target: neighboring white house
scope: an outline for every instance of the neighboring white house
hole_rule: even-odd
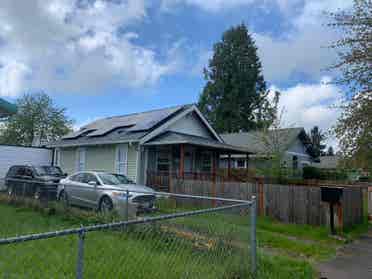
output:
[[[312,166],[319,168],[326,169],[335,169],[338,167],[340,160],[340,156],[338,155],[334,155],[328,156],[330,155],[325,155],[327,156],[322,156],[319,158],[319,162],[314,162],[313,161]]]
[[[255,153],[254,155],[250,155],[247,162],[247,155],[239,154],[231,155],[231,168],[246,168],[248,163],[248,168],[267,168],[270,164],[270,159],[274,151],[282,154],[281,162],[284,167],[295,169],[301,169],[304,165],[309,165],[315,160],[311,153],[311,147],[310,140],[303,128],[299,127],[300,128],[292,128],[272,130],[265,132],[258,131],[237,133],[223,134],[221,136],[226,143],[236,146],[245,147]],[[226,167],[227,169],[228,160],[227,156],[221,156],[221,166]]]

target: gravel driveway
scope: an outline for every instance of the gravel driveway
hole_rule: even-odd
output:
[[[327,262],[323,263],[318,266],[318,269],[320,273],[320,278],[335,279],[357,279],[372,278],[372,229],[367,234],[347,245],[339,250],[335,258]]]

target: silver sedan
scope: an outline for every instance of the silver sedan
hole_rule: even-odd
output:
[[[78,172],[61,180],[57,192],[57,198],[61,201],[73,205],[92,208],[106,212],[115,209],[121,209],[124,205],[125,207],[127,200],[130,205],[135,207],[137,211],[149,211],[153,210],[156,197],[155,191],[149,187],[135,184],[124,175],[104,172],[88,171],[84,172]]]

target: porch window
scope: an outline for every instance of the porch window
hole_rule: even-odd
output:
[[[169,156],[169,152],[165,151],[159,151],[157,154],[157,171],[164,172],[168,172],[169,170],[169,163],[170,165]]]
[[[245,168],[246,167],[245,164],[245,159],[237,159],[237,168]]]
[[[211,154],[209,153],[203,153],[201,157],[202,161],[201,164],[202,162],[202,171],[205,172],[210,172],[212,167],[212,161]]]
[[[127,158],[128,150],[127,145],[119,145],[118,147],[117,145],[116,156],[116,169],[117,173],[126,175],[127,173]]]
[[[85,148],[78,148],[77,151],[77,171],[83,171],[85,170],[86,152]]]

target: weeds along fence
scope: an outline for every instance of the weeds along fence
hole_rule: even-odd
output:
[[[13,198],[19,200],[13,204],[23,208],[7,220],[1,220],[0,228],[0,278],[160,278],[253,278],[257,272],[256,239],[256,198],[246,201],[156,192],[156,211],[139,215],[122,217],[118,214],[113,222],[71,227],[71,223],[63,213],[59,216],[44,215],[45,220],[34,222],[43,224],[33,234],[22,222],[24,217],[20,216],[18,221],[17,214],[22,214],[26,209],[20,205],[19,197],[11,196],[8,204],[12,204]],[[199,200],[204,202],[197,206],[184,202],[188,200]],[[60,229],[41,232],[47,222],[49,229],[55,225]],[[50,202],[39,206],[58,207],[58,203]],[[15,231],[11,231],[10,227],[16,227]],[[55,220],[66,220],[60,222]]]

